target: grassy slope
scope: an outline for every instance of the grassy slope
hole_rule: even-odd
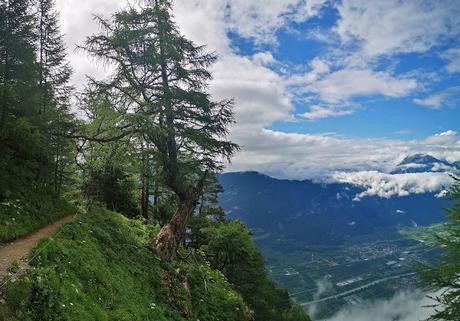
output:
[[[37,259],[32,262],[33,269],[18,282],[10,285],[6,292],[6,304],[0,308],[0,320],[13,321],[40,320],[44,321],[61,320],[89,321],[98,320],[130,321],[193,320],[209,321],[226,320],[244,321],[249,319],[249,312],[240,295],[233,291],[230,286],[219,273],[209,268],[201,258],[195,254],[189,256],[186,261],[178,260],[170,264],[162,265],[146,246],[154,231],[139,222],[126,219],[120,215],[106,211],[100,210],[79,217],[74,222],[66,224],[56,238],[43,240],[31,255],[37,255]],[[12,312],[16,318],[11,317]]]
[[[47,225],[65,216],[72,214],[76,212],[76,208],[64,200],[55,199],[49,195],[31,193],[21,199],[16,199],[0,203],[0,243],[9,241],[25,235],[39,228]]]

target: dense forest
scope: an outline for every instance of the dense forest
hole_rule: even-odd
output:
[[[217,57],[182,36],[174,22],[170,0],[153,0],[126,7],[109,18],[96,17],[100,28],[77,49],[114,70],[105,80],[89,79],[84,90],[77,92],[69,81],[73,71],[66,58],[66,50],[59,26],[59,16],[53,0],[0,0],[0,242],[9,242],[70,214],[79,214],[53,238],[44,239],[31,254],[26,272],[15,275],[24,263],[16,261],[10,269],[13,278],[1,286],[0,320],[310,320],[303,310],[290,301],[287,291],[280,289],[269,279],[262,256],[251,240],[251,234],[241,223],[228,220],[216,201],[222,187],[218,184],[218,173],[239,147],[227,139],[229,125],[233,124],[232,100],[215,101],[206,90],[211,76],[209,69]]]

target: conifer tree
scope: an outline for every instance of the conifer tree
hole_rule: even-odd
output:
[[[23,116],[34,114],[36,99],[35,91],[36,79],[36,74],[34,45],[35,39],[33,19],[29,0],[0,0],[0,130],[3,130],[8,121]]]
[[[439,246],[443,251],[438,263],[434,266],[422,268],[420,271],[422,277],[427,283],[435,289],[441,289],[441,293],[433,297],[435,302],[433,306],[435,309],[435,314],[428,320],[459,320],[460,312],[460,281],[459,277],[460,273],[460,178],[454,177],[454,184],[449,191],[448,196],[452,201],[452,205],[446,212],[448,221],[444,226],[443,232],[435,235]]]
[[[71,129],[73,120],[68,110],[69,106],[70,95],[72,88],[69,84],[70,78],[72,72],[67,58],[63,38],[59,28],[58,16],[54,0],[37,0],[36,5],[35,23],[36,27],[37,45],[38,86],[40,93],[38,112],[41,116],[41,124],[49,151],[50,160],[41,160],[42,162],[52,164],[47,174],[46,180],[50,182],[55,193],[60,195],[66,170],[72,161],[73,143],[61,135]]]
[[[207,173],[221,169],[220,159],[230,158],[238,146],[225,139],[229,125],[233,122],[232,100],[214,101],[206,91],[211,75],[207,69],[215,62],[217,56],[205,52],[205,48],[196,45],[182,36],[177,29],[171,17],[171,3],[167,0],[148,1],[139,8],[131,7],[117,13],[111,20],[99,19],[103,32],[88,39],[84,48],[92,55],[116,66],[116,72],[108,81],[95,83],[99,90],[109,91],[116,107],[125,111],[125,118],[117,125],[125,131],[126,135],[136,134],[140,141],[144,141],[152,146],[159,155],[159,163],[165,183],[177,196],[179,205],[175,214],[168,224],[163,227],[158,235],[152,242],[152,246],[159,256],[166,260],[172,259],[184,238],[187,224],[197,204]]]
[[[71,89],[69,82],[71,74],[71,68],[67,60],[63,38],[59,28],[58,14],[55,8],[55,0],[37,0],[36,28],[37,38],[37,54],[39,73],[39,85],[41,93],[40,113],[47,112],[47,108],[53,108],[58,109],[67,107],[69,102],[69,97]]]

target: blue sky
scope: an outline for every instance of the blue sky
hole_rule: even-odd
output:
[[[457,106],[460,98],[460,90],[459,69],[452,73],[448,68],[450,62],[442,53],[460,47],[457,31],[449,35],[440,34],[422,49],[416,49],[412,51],[396,50],[373,57],[369,64],[374,71],[390,72],[395,79],[406,78],[416,81],[417,87],[395,97],[377,93],[359,94],[339,103],[350,105],[350,114],[305,120],[298,116],[311,110],[312,106],[320,104],[327,109],[331,102],[324,102],[311,93],[303,93],[295,97],[293,114],[297,116],[294,120],[274,122],[269,128],[276,131],[317,134],[326,132],[347,136],[369,138],[390,138],[407,140],[420,139],[449,130],[460,131],[460,110]],[[295,73],[299,70],[307,70],[310,63],[315,59],[323,59],[327,61],[340,50],[342,55],[353,55],[360,51],[360,39],[354,39],[352,44],[344,44],[334,31],[342,19],[338,9],[340,2],[327,2],[314,17],[301,23],[291,22],[284,25],[275,33],[276,41],[269,43],[260,43],[259,38],[248,36],[244,37],[235,32],[228,32],[232,47],[239,55],[251,57],[259,52],[270,52],[277,63],[268,66],[277,72],[283,67],[288,69],[285,73]],[[445,10],[448,17],[453,2],[439,2],[437,10]],[[419,10],[424,10],[422,1],[411,1],[420,5]],[[343,66],[330,67],[332,71],[339,71]],[[323,35],[328,40],[318,39],[318,33]],[[418,42],[417,35],[408,41]]]

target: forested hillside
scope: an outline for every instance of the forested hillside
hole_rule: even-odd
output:
[[[0,282],[0,320],[261,320],[310,320],[303,310],[290,300],[287,291],[279,289],[268,277],[262,256],[253,243],[249,232],[241,223],[228,220],[216,203],[222,189],[216,177],[239,147],[227,138],[229,127],[234,121],[232,99],[215,101],[206,90],[211,76],[209,69],[218,57],[182,36],[174,22],[170,0],[152,0],[129,6],[106,18],[95,17],[100,27],[77,49],[109,67],[112,73],[103,80],[89,78],[84,91],[75,91],[70,82],[72,69],[68,63],[54,0],[0,0],[0,242],[14,242],[17,238],[70,214],[80,214],[53,237],[42,241],[25,262],[15,262]]]
[[[323,183],[311,181],[285,180],[276,179],[256,172],[243,172],[239,173],[226,173],[220,176],[219,180],[226,190],[220,196],[220,203],[231,218],[240,219],[249,227],[258,230],[261,235],[270,234],[273,239],[282,238],[289,239],[314,245],[339,245],[354,238],[378,234],[384,232],[397,234],[397,230],[405,226],[424,226],[441,222],[444,218],[442,208],[450,206],[448,200],[436,197],[436,193],[430,192],[399,197],[384,198],[376,195],[368,196],[358,201],[354,198],[365,190],[361,187],[344,183]]]

